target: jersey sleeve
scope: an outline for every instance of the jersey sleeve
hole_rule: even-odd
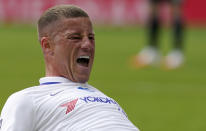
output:
[[[32,97],[25,94],[20,93],[16,93],[12,95],[8,98],[8,99],[2,110],[1,115],[1,124],[0,131],[33,131],[34,123],[34,110]]]

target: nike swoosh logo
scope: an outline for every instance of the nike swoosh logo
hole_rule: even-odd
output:
[[[59,91],[55,93],[51,93],[50,96],[54,96],[64,91],[65,90],[60,90],[62,91]]]

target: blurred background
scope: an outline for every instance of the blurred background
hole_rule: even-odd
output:
[[[86,10],[94,22],[94,27],[96,38],[96,54],[93,69],[89,83],[117,101],[123,108],[132,122],[143,131],[205,131],[206,127],[205,123],[206,119],[206,74],[206,18],[206,0],[184,0],[182,8],[185,27],[184,36],[184,49],[185,61],[183,66],[174,70],[165,70],[158,66],[151,66],[139,69],[133,68],[130,61],[132,57],[138,53],[147,43],[148,37],[146,24],[148,20],[149,8],[148,0],[0,0],[0,80],[1,84],[0,91],[0,111],[7,99],[12,93],[31,86],[38,85],[39,78],[44,76],[44,62],[40,46],[37,39],[36,22],[43,11],[52,6],[58,4],[74,4],[79,6]],[[163,3],[161,11],[162,26],[160,40],[161,53],[166,55],[172,46],[171,41],[170,10]]]

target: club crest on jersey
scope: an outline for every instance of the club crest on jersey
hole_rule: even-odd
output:
[[[78,100],[79,99],[75,99],[71,101],[64,104],[60,105],[62,107],[66,107],[67,108],[66,113],[67,114],[74,110],[75,107]]]

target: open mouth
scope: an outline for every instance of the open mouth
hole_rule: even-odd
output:
[[[76,60],[79,65],[83,66],[88,67],[90,59],[90,56],[81,56],[76,59],[78,60]]]

